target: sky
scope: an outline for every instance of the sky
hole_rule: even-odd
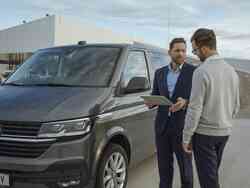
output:
[[[145,42],[167,48],[169,41],[175,37],[184,37],[188,44],[188,54],[191,55],[191,48],[190,39],[195,30],[202,27],[214,30],[217,36],[218,46],[218,50],[220,54],[226,57],[232,57],[237,58],[250,59],[250,0],[182,0],[36,0],[10,0],[1,2],[0,15],[1,19],[0,26],[0,30],[21,24],[24,19],[27,22],[43,17],[47,14],[63,16],[72,20],[76,20],[80,23],[87,22],[102,27],[136,38],[143,38]]]

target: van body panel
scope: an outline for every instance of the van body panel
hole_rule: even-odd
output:
[[[5,153],[9,155],[9,151],[6,145],[14,146],[18,146],[17,153],[25,156],[25,151],[29,148],[27,152],[34,153],[41,150],[40,145],[44,150],[41,155],[34,157],[29,156],[23,157],[13,156],[14,151],[10,156],[1,156],[0,150],[0,173],[4,173],[8,174],[16,181],[14,187],[17,186],[33,187],[33,182],[39,187],[55,187],[62,179],[69,178],[73,179],[77,177],[83,181],[84,188],[93,188],[95,184],[97,171],[104,152],[108,145],[113,142],[121,145],[125,149],[128,156],[130,168],[155,153],[154,120],[157,108],[152,109],[148,109],[140,96],[145,95],[150,95],[154,73],[154,69],[148,57],[148,51],[165,54],[162,49],[140,44],[87,44],[64,47],[66,46],[39,50],[39,52],[61,51],[75,48],[80,49],[86,47],[113,47],[121,49],[108,85],[103,87],[71,86],[35,86],[1,85],[0,90],[0,129],[0,148],[6,149]],[[58,122],[68,120],[75,120],[87,117],[91,121],[91,126],[90,130],[87,134],[75,136],[44,139],[35,136],[31,137],[23,137],[16,135],[1,135],[1,125],[18,126],[38,125],[51,122]],[[135,51],[142,52],[145,56],[145,61],[147,69],[149,86],[145,91],[130,93],[123,93],[122,90],[124,71],[127,65],[129,53]],[[5,145],[1,143],[1,139],[4,141]]]
[[[32,87],[14,86],[2,86],[0,89],[0,109],[8,109],[1,111],[0,116],[0,121],[23,122],[47,122],[79,118],[84,117],[91,116],[98,113],[100,106],[109,94],[110,90],[107,88],[90,88],[46,87]]]

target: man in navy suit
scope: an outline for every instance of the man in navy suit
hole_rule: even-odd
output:
[[[191,91],[192,83],[192,77],[195,67],[185,62],[186,56],[186,41],[182,38],[174,38],[169,45],[169,54],[171,58],[170,64],[155,71],[155,75],[152,95],[160,95],[168,98],[175,104],[171,106],[163,106],[155,104],[146,104],[150,109],[158,105],[158,110],[155,122],[155,132],[157,152],[159,173],[160,177],[160,188],[172,188],[173,180],[173,171],[174,153],[175,153],[180,170],[181,180],[181,188],[193,188],[193,178],[192,155],[185,152],[182,147],[182,134],[187,106]]]

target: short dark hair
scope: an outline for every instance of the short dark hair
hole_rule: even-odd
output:
[[[195,41],[195,44],[199,47],[205,46],[211,48],[209,49],[214,49],[215,51],[217,47],[216,40],[216,36],[213,30],[204,28],[199,28],[201,29],[196,30],[192,37],[191,38],[191,42],[194,41]]]
[[[170,42],[169,47],[170,51],[172,48],[173,50],[174,44],[179,43],[184,43],[186,46],[186,42],[184,38],[175,38]]]

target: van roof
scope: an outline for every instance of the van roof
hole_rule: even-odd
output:
[[[132,43],[87,43],[83,45],[80,44],[72,45],[57,46],[49,48],[41,49],[40,50],[60,49],[75,48],[80,48],[84,46],[93,46],[106,47],[110,47],[129,48],[145,49],[146,50],[155,51],[163,53],[166,53],[166,49],[162,48],[152,45],[144,43],[136,42]]]

